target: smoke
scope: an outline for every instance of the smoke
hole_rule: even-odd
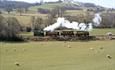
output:
[[[93,28],[92,23],[89,23],[88,26],[87,31],[91,31]]]
[[[57,22],[53,24],[48,26],[49,27],[44,28],[44,31],[54,31],[55,29],[60,27],[62,23],[63,25],[65,18],[60,18],[60,16],[57,20]]]
[[[89,24],[83,23],[79,23],[74,21],[71,23],[69,23],[71,22],[62,17],[59,17],[57,20],[57,22],[45,28],[44,27],[44,31],[53,31],[58,28],[61,27],[71,28],[72,29],[82,31],[91,31],[93,28],[93,23],[95,27],[96,26],[99,26],[100,22],[101,24],[102,18],[101,19],[100,14],[96,13],[95,16],[92,21],[94,22],[92,23],[87,23]]]
[[[100,13],[96,13],[94,18],[93,19],[94,26],[99,26],[102,20],[101,15],[100,17]]]

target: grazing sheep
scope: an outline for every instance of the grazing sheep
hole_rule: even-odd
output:
[[[17,62],[13,63],[17,66],[20,66],[19,62]]]
[[[90,50],[94,50],[94,48],[90,48]]]
[[[110,55],[106,55],[107,58],[111,59],[112,57]]]
[[[69,44],[68,47],[69,48],[71,48]]]
[[[100,49],[103,49],[103,47],[100,47]]]

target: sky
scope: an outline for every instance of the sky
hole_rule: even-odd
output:
[[[115,8],[115,0],[74,0],[77,1],[87,3],[93,3],[97,5],[100,5],[104,7],[111,8]],[[15,0],[18,1],[23,1],[31,3],[39,2],[41,0]],[[44,0],[45,2],[52,1],[52,2],[55,1],[59,1],[57,0]]]

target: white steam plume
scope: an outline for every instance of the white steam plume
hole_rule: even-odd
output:
[[[64,23],[65,18],[60,18],[60,16],[57,20],[57,22],[53,24],[48,26],[49,27],[44,28],[44,31],[53,31],[57,28],[61,26],[62,23]]]
[[[94,18],[93,19],[94,26],[99,26],[102,20],[101,15],[100,17],[100,13],[96,13]]]
[[[87,31],[91,31],[93,28],[92,23],[89,23],[87,29]]]
[[[88,23],[89,24],[84,23],[80,23],[73,21],[71,24],[70,21],[66,20],[64,19],[66,18],[60,17],[57,19],[57,22],[45,28],[44,27],[44,31],[53,31],[57,28],[62,27],[71,28],[75,30],[84,31],[91,31],[93,28],[92,23]],[[98,26],[102,20],[103,19],[99,16],[101,15],[97,13],[96,15],[95,13],[95,16],[92,21],[93,21],[93,24],[96,26]]]

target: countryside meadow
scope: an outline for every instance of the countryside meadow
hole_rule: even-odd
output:
[[[25,1],[20,1],[0,0],[0,70],[115,70],[115,8],[110,8],[95,4],[96,3],[90,3],[76,1],[72,0],[68,0],[48,1],[41,0],[38,2],[33,3],[29,3]]]

